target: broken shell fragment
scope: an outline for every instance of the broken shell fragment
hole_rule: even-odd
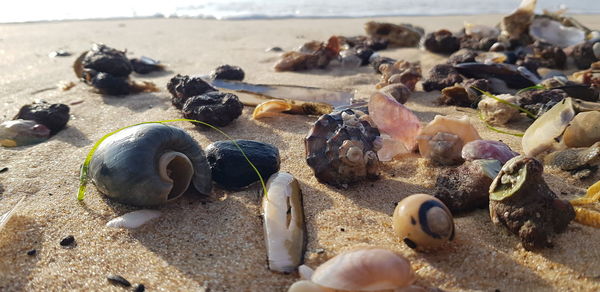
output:
[[[477,131],[471,123],[467,115],[460,118],[455,118],[438,115],[437,114],[430,123],[423,127],[416,138],[418,143],[419,151],[423,157],[429,158],[438,162],[444,162],[449,157],[456,158],[460,158],[463,145],[471,141],[481,139]],[[441,136],[437,133],[444,133],[451,134]],[[435,140],[436,135],[438,135]]]
[[[311,279],[313,283],[326,288],[345,291],[370,291],[390,289],[394,289],[408,286],[415,281],[415,275],[408,260],[404,257],[392,251],[381,248],[363,248],[342,253],[332,258],[318,267],[314,272]]]
[[[405,198],[401,201],[397,205],[393,215],[393,228],[397,236],[409,247],[420,251],[424,251],[436,248],[454,239],[455,229],[452,215],[449,209],[439,199],[427,194],[414,194]]]
[[[292,273],[302,262],[303,254],[305,243],[304,219],[301,192],[298,181],[291,174],[283,172],[279,172],[272,175],[269,179],[266,185],[267,193],[264,197],[262,204],[263,218],[267,256],[270,270],[283,273]]]
[[[527,33],[530,25],[534,18],[534,11],[536,4],[536,0],[522,0],[520,6],[513,12],[509,15],[504,17],[501,22],[501,32],[502,36],[511,39],[515,40],[520,39],[523,35]]]
[[[536,120],[527,128],[522,139],[522,148],[525,155],[532,156],[536,156],[544,152],[551,150],[556,150],[561,148],[559,143],[561,139],[560,139],[565,129],[576,114],[573,104],[573,100],[570,98],[565,98]]]
[[[334,108],[328,104],[322,103],[308,102],[289,100],[269,100],[257,105],[252,115],[252,119],[258,119],[278,116],[284,114],[315,115],[321,115],[330,113]]]
[[[574,148],[570,148],[553,152],[544,157],[544,161],[546,165],[556,166],[561,169],[566,171],[570,171],[579,178],[584,178],[588,176],[597,169],[600,162],[600,142],[597,142],[590,147]]]
[[[19,209],[21,205],[25,198],[26,197],[22,197],[10,210],[0,216],[0,234],[2,234],[3,229],[12,217],[14,215],[15,211]]]
[[[124,129],[105,139],[98,147],[89,165],[89,175],[99,191],[109,197],[123,203],[139,206],[153,206],[168,203],[178,198],[192,185],[200,193],[206,195],[210,193],[212,188],[211,172],[204,153],[198,144],[191,136],[181,129],[158,123],[151,123],[134,126]]]
[[[125,214],[110,220],[106,225],[107,227],[118,228],[134,229],[138,228],[151,220],[155,219],[161,216],[162,212],[155,210],[139,210],[131,212]]]
[[[551,237],[553,233],[563,232],[575,217],[575,212],[571,204],[567,201],[558,199],[556,195],[548,186],[542,177],[543,165],[533,157],[517,156],[506,163],[492,183],[489,190],[490,194],[490,203],[489,207],[491,220],[497,225],[503,225],[511,232],[519,236],[525,250],[552,246]]]
[[[585,40],[585,32],[575,27],[569,27],[563,26],[560,22],[543,17],[541,18],[537,18],[533,20],[529,28],[529,33],[534,39],[564,48],[577,44]]]
[[[323,183],[327,183],[340,188],[345,188],[349,185],[365,179],[374,180],[379,177],[379,160],[376,153],[381,147],[381,140],[379,132],[367,115],[357,110],[348,109],[321,116],[314,124],[305,139],[306,160],[308,165],[313,169],[316,178]]]
[[[414,113],[393,98],[392,98],[379,92],[370,97],[368,108],[370,117],[380,131],[387,134],[394,139],[401,141],[407,149],[412,151],[416,145],[416,136],[421,128],[420,122]]]
[[[463,146],[461,153],[462,158],[468,161],[478,160],[483,159],[491,159],[498,160],[502,165],[519,154],[513,151],[512,151],[510,147],[504,143],[499,141],[487,140],[474,140],[467,143]]]
[[[7,121],[0,124],[0,145],[7,147],[11,147],[29,145],[39,143],[49,139],[50,135],[50,129],[43,125],[31,120],[27,120],[17,119],[18,120]]]
[[[520,111],[516,108],[505,103],[499,101],[493,98],[483,98],[478,104],[478,109],[479,109],[484,120],[489,123],[495,125],[503,125],[514,119],[518,118],[520,115]],[[512,104],[516,104],[516,97],[509,94],[502,94],[496,96],[496,97],[505,101]]]
[[[365,24],[365,31],[372,39],[381,39],[387,41],[389,48],[398,47],[412,47],[417,46],[424,33],[424,29],[408,24],[396,24],[370,21]]]

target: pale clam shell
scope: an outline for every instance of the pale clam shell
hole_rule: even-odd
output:
[[[143,210],[138,210],[131,212],[125,214],[110,220],[106,225],[107,227],[118,228],[134,229],[139,227],[151,220],[160,217],[162,213],[156,210],[149,210],[145,209]]]
[[[560,22],[546,18],[535,18],[529,28],[529,33],[534,39],[564,48],[583,42],[585,39],[585,32],[575,27],[569,27],[563,26]]]
[[[560,137],[569,123],[574,117],[576,113],[573,104],[573,100],[570,98],[566,98],[557,104],[544,114],[533,122],[526,130],[522,139],[522,148],[526,156],[536,156],[546,151],[564,148],[564,145],[560,145]]]
[[[363,248],[342,253],[334,257],[320,266],[315,270],[311,279],[317,285],[332,289],[340,290],[359,291],[372,291],[388,289],[394,289],[407,286],[413,283],[415,279],[415,275],[408,260],[404,257],[390,250],[379,248]]]

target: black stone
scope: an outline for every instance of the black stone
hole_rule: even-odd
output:
[[[219,141],[209,145],[206,149],[208,162],[212,172],[212,177],[214,181],[224,188],[229,189],[239,189],[259,180],[258,176],[232,141]],[[237,144],[241,147],[248,158],[256,167],[265,181],[274,173],[279,170],[280,162],[279,151],[275,146],[260,142],[248,140],[236,140]]]
[[[242,68],[238,66],[226,65],[221,65],[214,70],[210,73],[210,77],[213,79],[228,80],[241,81],[245,78],[245,74]]]
[[[167,90],[171,93],[172,97],[172,102],[176,108],[181,109],[188,98],[204,94],[208,92],[217,91],[216,89],[206,82],[199,77],[191,77],[186,75],[184,76],[178,74],[171,79],[167,84]]]
[[[88,85],[92,86],[99,90],[103,94],[115,96],[121,96],[126,95],[132,92],[132,87],[128,77],[118,76],[107,73],[94,71],[86,69],[84,72],[84,79]]]
[[[160,71],[164,70],[164,67],[156,61],[146,57],[139,58],[141,59],[136,58],[130,59],[130,62],[133,68],[133,71],[139,74],[147,74],[156,71]]]
[[[138,284],[135,289],[134,292],[144,292],[145,290],[145,286],[142,284]]]
[[[409,248],[414,249],[417,247],[417,244],[413,242],[413,241],[408,238],[404,238],[403,241]]]
[[[60,243],[61,246],[72,246],[70,245],[74,244],[75,240],[74,236],[70,235],[61,240]]]
[[[37,252],[36,249],[31,249],[33,250],[29,250],[27,253],[27,255],[32,256],[36,255]]]
[[[5,168],[0,169],[0,173],[3,173],[9,170],[9,168],[7,167],[3,167]]]
[[[94,44],[92,48],[85,56],[82,62],[84,68],[88,69],[92,69],[96,71],[108,73],[114,76],[126,77],[132,72],[133,68],[130,62],[123,51],[120,51],[102,44]]]
[[[238,97],[232,93],[216,92],[209,92],[201,95],[188,98],[182,109],[183,116],[188,119],[192,119],[202,121],[214,126],[226,126],[241,115],[244,105],[240,102]],[[206,126],[197,123],[193,123],[200,128],[206,128]]]
[[[130,287],[131,285],[131,283],[120,275],[109,275],[108,277],[107,275],[107,280],[111,283],[116,285],[120,285],[124,287]]]
[[[65,127],[70,117],[69,113],[71,108],[64,104],[50,104],[44,101],[39,101],[22,107],[14,118],[15,119],[33,120],[49,128],[52,134],[55,134]]]

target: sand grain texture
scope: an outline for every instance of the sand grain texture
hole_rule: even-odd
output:
[[[0,291],[54,291],[81,290],[124,291],[106,282],[106,276],[118,273],[133,283],[143,283],[149,291],[284,291],[298,276],[274,274],[267,269],[261,220],[259,216],[260,194],[256,185],[239,192],[216,190],[212,202],[204,202],[191,195],[159,209],[164,215],[139,229],[127,230],[104,227],[108,220],[136,209],[109,201],[91,185],[83,204],[75,200],[80,165],[94,142],[106,133],[136,122],[180,118],[180,113],[171,105],[165,85],[173,74],[206,74],[220,64],[238,65],[245,69],[248,82],[304,85],[356,91],[359,98],[368,98],[379,78],[368,66],[348,73],[339,69],[317,70],[300,73],[276,73],[271,69],[279,54],[265,51],[268,47],[277,46],[290,50],[309,40],[325,40],[331,35],[359,35],[367,19],[272,20],[228,21],[172,19],[142,19],[136,20],[84,21],[0,25],[0,111],[3,120],[11,119],[21,106],[37,99],[71,104],[72,117],[66,129],[43,144],[0,150],[0,166],[10,169],[0,174],[0,212],[4,213],[23,196],[27,197],[0,237]],[[555,239],[555,248],[533,252],[524,251],[516,237],[493,225],[486,210],[480,210],[455,218],[457,233],[456,241],[444,250],[429,254],[416,253],[394,238],[390,219],[396,202],[414,192],[430,192],[439,168],[433,168],[424,160],[413,157],[384,165],[380,180],[341,190],[318,183],[304,160],[304,149],[302,141],[315,117],[289,116],[251,121],[252,108],[245,108],[242,117],[222,130],[239,139],[253,139],[277,145],[281,153],[281,169],[297,176],[303,191],[308,240],[306,263],[313,267],[341,252],[356,246],[377,245],[394,249],[409,258],[418,276],[418,283],[454,291],[589,291],[600,290],[600,231],[574,223]],[[132,77],[154,82],[163,89],[159,92],[118,98],[101,96],[81,83],[65,93],[54,88],[58,82],[76,80],[70,66],[80,51],[87,50],[92,42],[102,42],[119,49],[127,48],[130,56],[150,56],[168,65],[168,73]],[[520,139],[487,131],[471,110],[436,106],[435,99],[440,92],[425,93],[419,90],[406,104],[426,123],[437,114],[470,115],[483,138],[502,140],[520,152]],[[458,29],[464,21],[495,25],[501,15],[463,17],[402,17],[379,19],[383,21],[408,22],[423,26],[429,31],[440,28]],[[549,186],[564,198],[580,195],[596,178],[580,182],[557,170],[550,170],[546,176]],[[433,65],[443,61],[443,57],[410,48],[382,51],[381,55],[422,62],[424,73]],[[175,123],[190,133],[202,146],[223,139],[217,132],[197,131],[190,123]],[[581,22],[593,28],[600,28],[598,16],[577,16]],[[49,58],[48,53],[58,49],[70,50],[75,55],[65,58]],[[62,248],[59,240],[68,235],[75,236],[76,247]],[[523,118],[509,129],[522,132],[529,122]],[[35,256],[25,254],[32,249],[38,250]]]

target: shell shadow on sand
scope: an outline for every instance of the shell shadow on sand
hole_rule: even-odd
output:
[[[170,102],[166,97],[162,97],[156,94],[152,93],[141,93],[124,96],[120,96],[102,95],[103,102],[107,105],[112,106],[123,106],[135,112],[143,112],[150,109],[155,108],[166,110],[170,108]]]

